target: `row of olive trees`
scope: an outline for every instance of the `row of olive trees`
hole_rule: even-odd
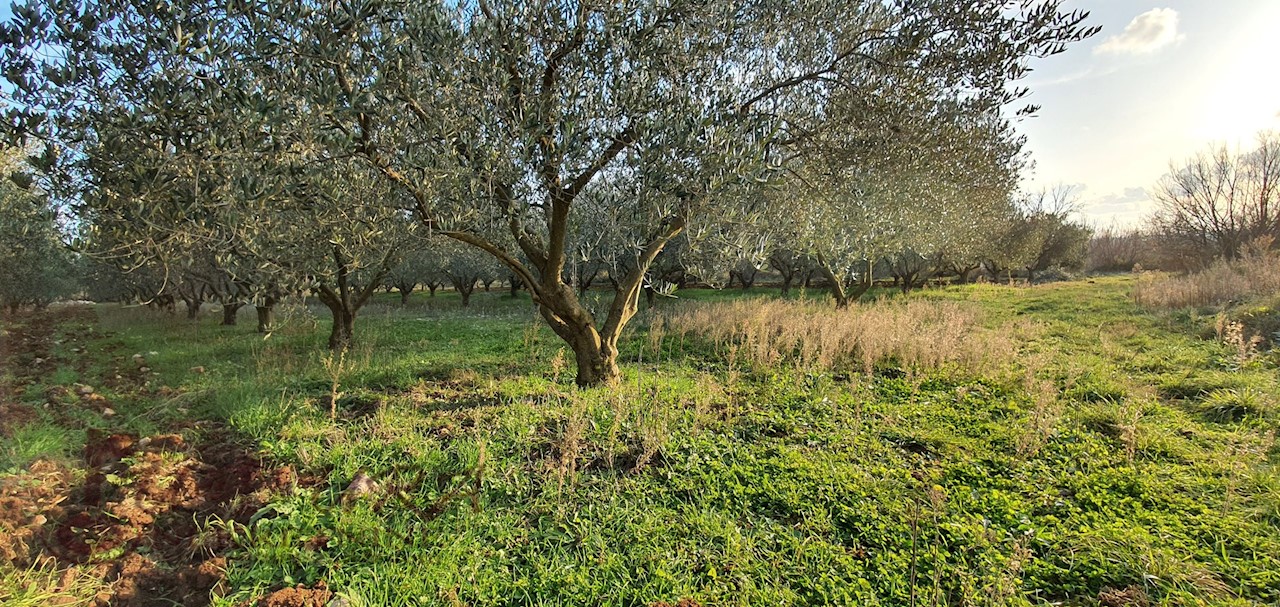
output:
[[[1093,230],[1073,217],[1074,199],[1068,189],[1058,189],[1001,201],[982,211],[971,204],[958,205],[949,215],[957,220],[950,225],[924,228],[912,234],[904,226],[891,224],[887,212],[874,215],[886,224],[872,233],[862,233],[850,225],[828,236],[829,240],[804,246],[801,242],[782,240],[773,243],[763,258],[740,260],[730,268],[726,285],[750,289],[762,271],[772,271],[780,281],[784,295],[797,283],[807,287],[819,284],[829,289],[838,305],[846,305],[867,291],[873,280],[890,280],[905,292],[924,286],[928,281],[945,278],[960,282],[971,282],[983,274],[992,281],[1011,281],[1014,276],[1033,282],[1039,273],[1052,269],[1083,270]],[[849,269],[842,276],[832,269],[838,252],[845,252],[844,262]],[[880,247],[860,246],[857,239],[881,237]],[[845,238],[843,243],[832,239]],[[847,249],[836,248],[842,243]]]
[[[34,187],[24,156],[19,150],[0,150],[0,305],[11,313],[23,306],[43,307],[55,300],[72,294],[76,287],[74,279],[76,261],[63,241],[56,212],[47,197]]]
[[[334,313],[331,347],[346,345],[357,310],[415,240],[434,233],[486,253],[520,280],[550,327],[575,352],[579,385],[617,378],[617,343],[642,294],[664,288],[654,269],[664,250],[679,240],[682,265],[704,278],[736,260],[762,255],[772,240],[793,241],[839,284],[858,281],[861,260],[938,226],[955,227],[929,247],[963,247],[983,209],[1006,202],[1020,167],[1021,141],[1002,117],[1003,108],[1026,92],[1009,85],[1025,74],[1027,58],[1052,54],[1096,32],[1082,11],[1062,12],[1059,3],[837,0],[704,2],[634,0],[599,5],[577,1],[385,2],[42,0],[19,4],[1,33],[0,61],[16,101],[4,121],[11,135],[47,144],[39,159],[50,192],[80,206],[81,216],[120,259],[186,267],[208,259],[259,294],[310,287]],[[596,261],[607,267],[615,297],[596,314],[579,296],[570,277]]]

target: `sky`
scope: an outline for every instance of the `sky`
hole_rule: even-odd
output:
[[[1249,150],[1259,130],[1280,130],[1280,0],[1190,0],[1155,2],[1136,0],[1067,0],[1065,8],[1091,11],[1089,23],[1102,26],[1102,32],[1056,56],[1031,61],[1032,73],[1020,84],[1033,90],[1027,101],[1041,106],[1040,112],[1016,125],[1025,136],[1036,167],[1023,186],[1032,191],[1060,184],[1074,187],[1084,219],[1099,225],[1136,225],[1149,214],[1154,204],[1148,194],[1173,161],[1183,161],[1213,145],[1224,144],[1233,149]]]

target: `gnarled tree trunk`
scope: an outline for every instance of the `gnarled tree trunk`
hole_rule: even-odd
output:
[[[197,298],[182,298],[186,307],[186,316],[188,320],[196,320],[203,302]]]
[[[454,277],[450,279],[455,289],[459,294],[461,298],[461,303],[463,307],[469,307],[471,297],[476,287],[477,281],[475,278]]]
[[[368,284],[361,289],[350,284],[350,265],[336,245],[333,250],[333,260],[337,269],[335,285],[320,283],[317,288],[319,298],[331,311],[333,322],[328,342],[329,350],[343,350],[349,347],[354,335],[354,324],[358,311],[367,301],[389,271],[390,252],[384,260],[377,275],[368,277]]]
[[[257,318],[257,332],[265,334],[273,331],[274,315],[274,308],[276,304],[276,299],[272,296],[266,296],[259,304],[255,305],[255,309]]]
[[[244,305],[243,302],[234,302],[232,303],[226,303],[222,304],[222,320],[221,324],[224,326],[235,326],[239,309]]]
[[[873,266],[872,262],[868,261],[867,272],[860,275],[858,282],[847,288],[842,276],[837,275],[833,269],[822,256],[818,256],[816,260],[818,267],[826,277],[830,291],[835,301],[837,308],[843,308],[857,300],[868,291],[872,284],[872,272]]]
[[[636,313],[645,274],[655,258],[671,239],[684,230],[685,222],[682,216],[673,217],[659,227],[644,249],[640,251],[634,268],[621,278],[609,277],[615,285],[615,295],[603,324],[598,329],[594,317],[579,299],[574,288],[564,280],[564,232],[567,222],[567,206],[559,206],[552,225],[551,250],[542,250],[528,241],[520,242],[525,253],[533,260],[537,275],[521,262],[494,245],[469,233],[449,232],[445,235],[488,251],[521,276],[542,316],[554,331],[574,352],[577,369],[575,381],[579,386],[594,386],[618,380],[620,374],[617,343],[624,327]]]

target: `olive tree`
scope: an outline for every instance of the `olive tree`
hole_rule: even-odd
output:
[[[499,274],[500,268],[492,257],[477,249],[452,240],[436,237],[430,246],[439,256],[440,272],[448,281],[460,297],[462,306],[467,307],[478,283],[488,280],[494,280]]]
[[[812,149],[791,185],[778,194],[773,225],[784,234],[783,240],[810,257],[827,282],[837,306],[846,306],[870,289],[878,263],[889,270],[907,290],[934,273],[944,252],[971,249],[991,228],[990,216],[1005,206],[1023,168],[1022,141],[1000,115],[1000,97],[989,99],[934,92],[917,82],[901,81],[874,94],[863,94],[836,107],[841,124],[807,143]]]
[[[74,262],[57,226],[57,214],[44,194],[33,186],[25,160],[25,155],[16,150],[1,150],[0,155],[0,304],[12,312],[25,305],[43,307],[54,300],[71,294],[76,288]]]
[[[1096,30],[1082,26],[1085,12],[1061,12],[1058,0],[1018,4],[989,0],[957,4],[949,0],[894,3],[865,0],[754,1],[733,3],[637,0],[593,5],[572,0],[447,2],[342,2],[255,0],[213,6],[121,0],[42,0],[15,9],[19,31],[39,30],[71,49],[100,39],[103,28],[118,34],[101,45],[138,47],[146,67],[165,64],[175,55],[200,61],[192,78],[172,82],[167,102],[144,107],[161,124],[172,114],[210,115],[228,97],[260,112],[273,137],[293,138],[342,163],[355,158],[412,198],[416,218],[431,230],[489,253],[520,277],[547,323],[575,352],[579,385],[597,384],[618,377],[617,342],[635,312],[648,268],[665,246],[683,233],[693,251],[735,244],[734,232],[758,220],[769,197],[757,195],[761,183],[778,180],[807,137],[825,127],[833,94],[909,74],[942,89],[1004,96],[1010,81],[1024,75],[1026,57],[1053,53]],[[565,281],[579,199],[593,190],[614,198],[635,261],[599,320]],[[68,76],[60,52],[38,60],[18,50],[7,57],[19,90],[35,90],[47,75]],[[204,87],[228,83],[244,94],[203,94]],[[255,74],[250,87],[222,73],[242,70]],[[33,26],[29,12],[58,27]],[[28,128],[37,117],[29,111],[18,121]]]

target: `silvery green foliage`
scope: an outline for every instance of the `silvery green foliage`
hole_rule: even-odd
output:
[[[283,165],[321,176],[332,162],[339,182],[351,162],[361,163],[407,198],[423,226],[488,252],[522,277],[551,328],[574,347],[584,384],[615,374],[616,338],[632,315],[650,263],[678,236],[688,242],[687,263],[705,277],[718,275],[709,266],[765,254],[777,197],[769,195],[814,148],[809,143],[841,120],[847,105],[864,125],[884,114],[874,95],[901,85],[928,100],[957,97],[982,112],[1018,97],[1007,85],[1025,73],[1025,58],[1054,53],[1097,30],[1081,26],[1085,13],[1059,11],[1059,2],[826,0],[721,2],[634,0],[596,4],[564,0],[449,2],[311,2],[251,0],[226,3],[56,0],[23,4],[0,36],[8,43],[3,60],[20,102],[9,123],[18,133],[34,133],[53,142],[51,164],[115,152],[120,136],[91,153],[101,131],[195,152],[245,152],[241,167],[255,154],[300,158]],[[575,251],[588,207],[608,209],[617,246],[609,255],[635,263],[618,281],[618,296],[600,324],[565,285],[566,268]],[[885,193],[888,176],[873,176],[856,190]],[[601,369],[583,376],[583,364]]]
[[[795,169],[797,175],[774,208],[778,215],[774,225],[784,236],[778,240],[807,253],[828,276],[828,281],[848,287],[867,285],[877,261],[894,256],[918,266],[924,258],[939,263],[944,255],[970,259],[986,251],[1012,205],[1012,198],[1023,166],[1022,141],[999,115],[997,105],[975,98],[900,82],[876,95],[873,108],[857,102],[859,95],[836,107],[843,121],[808,142],[811,151]],[[837,303],[843,303],[843,295],[836,289]]]
[[[25,155],[16,150],[0,150],[0,305],[10,308],[28,305],[42,306],[73,293],[76,288],[74,263],[57,226],[57,215],[44,193],[34,186],[25,163]]]

